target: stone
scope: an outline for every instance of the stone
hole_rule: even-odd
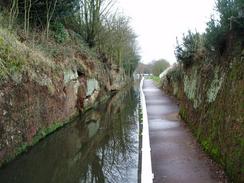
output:
[[[64,73],[64,84],[66,84],[71,81],[74,80],[78,79],[78,73],[73,71],[72,69],[68,69],[70,70],[65,70]]]
[[[210,103],[214,102],[221,87],[224,80],[225,75],[223,73],[220,77],[219,69],[217,66],[217,70],[216,68],[214,72],[214,77],[211,83],[210,87],[207,92],[207,101]]]
[[[98,91],[100,89],[98,81],[95,79],[88,79],[87,82],[87,89],[86,96],[90,96],[95,92],[93,91]]]

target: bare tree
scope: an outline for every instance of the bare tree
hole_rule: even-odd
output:
[[[30,26],[30,13],[32,4],[32,0],[25,0],[24,3],[24,31],[26,36],[28,37]]]
[[[53,0],[49,1],[51,0],[46,0],[46,38],[48,39],[49,36],[50,22],[54,14],[56,8],[57,2],[57,0]]]
[[[93,47],[95,46],[97,37],[101,28],[102,22],[102,21],[110,12],[112,5],[113,0],[81,0],[80,5],[81,3],[80,12],[80,19],[83,36],[86,42],[88,43],[89,47]]]
[[[19,12],[18,1],[19,0],[12,0],[11,3],[10,13],[9,20],[9,28],[11,28],[12,27],[14,22],[17,17]]]

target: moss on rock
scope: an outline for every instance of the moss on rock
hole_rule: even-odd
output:
[[[182,72],[183,77],[176,82],[171,74],[166,75],[163,84],[163,88],[179,99],[180,105],[180,116],[189,126],[203,148],[211,157],[225,168],[227,174],[232,181],[237,182],[244,182],[244,111],[244,63],[242,60],[240,54],[226,58],[227,57],[220,58],[221,63],[213,65],[203,65],[207,63],[202,61]]]

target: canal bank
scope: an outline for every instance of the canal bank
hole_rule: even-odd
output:
[[[174,183],[178,182],[185,183],[209,183],[226,182],[222,175],[223,171],[209,159],[207,155],[202,151],[186,125],[178,119],[178,115],[179,109],[175,101],[174,101],[154,85],[152,80],[144,80],[143,91],[145,95],[146,101],[149,125],[149,131],[151,151],[152,169],[154,176],[154,183],[163,183],[161,182]]]
[[[27,44],[27,41],[23,43],[18,40],[19,37],[0,27],[0,167],[13,159],[27,149],[35,144],[40,140],[64,125],[69,122],[72,118],[77,117],[79,113],[87,110],[95,106],[98,101],[102,101],[115,91],[121,90],[132,80],[131,75],[120,65],[115,61],[110,60],[105,62],[105,58],[101,59],[98,55],[94,55],[75,45],[78,39],[72,40],[67,44],[61,45],[55,43],[41,46],[52,52],[52,55],[39,48],[40,44],[35,46]]]
[[[89,183],[93,182],[100,183],[108,182],[121,183],[133,183],[138,181],[138,174],[139,136],[138,138],[139,131],[138,127],[139,117],[139,90],[135,87],[127,87],[114,95],[109,99],[90,109],[72,122],[50,135],[34,146],[27,152],[20,156],[15,160],[11,162],[6,166],[0,169],[0,182],[9,183],[70,183]]]

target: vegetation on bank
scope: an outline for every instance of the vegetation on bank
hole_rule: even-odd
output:
[[[153,79],[154,84],[158,87],[160,87],[161,83],[160,77],[156,76],[151,76],[149,77],[152,81]]]
[[[244,0],[216,0],[216,17],[212,16],[207,25],[205,33],[201,34],[197,32],[188,31],[183,37],[182,42],[177,41],[175,53],[178,63],[174,68],[169,70],[167,74],[162,80],[164,89],[178,98],[180,103],[180,114],[183,120],[188,123],[203,149],[209,153],[215,160],[224,167],[231,181],[236,182],[244,182],[244,168],[243,159],[244,155],[243,136],[244,123],[243,108],[244,99],[243,95],[244,89],[244,63]]]
[[[216,0],[216,14],[212,16],[210,20],[207,24],[206,33],[201,34],[197,32],[193,32],[189,30],[188,33],[183,35],[182,44],[177,39],[177,45],[175,50],[175,54],[178,62],[186,68],[204,59],[208,63],[216,63],[228,48],[227,43],[231,33],[235,34],[236,40],[240,40],[240,47],[243,43],[244,17],[244,0]]]
[[[129,18],[122,14],[113,11],[114,0],[50,0],[46,1],[22,0],[7,1],[0,1],[0,27],[1,31],[0,44],[0,61],[1,65],[0,70],[1,75],[9,74],[16,69],[21,69],[22,62],[28,61],[28,58],[22,58],[24,54],[20,53],[20,58],[18,53],[14,54],[16,41],[12,41],[10,37],[16,37],[18,41],[24,44],[31,49],[30,52],[38,52],[43,54],[41,55],[52,60],[64,60],[69,52],[77,50],[83,53],[87,56],[109,65],[117,65],[125,70],[126,74],[131,76],[135,69],[140,58],[138,52],[138,47],[136,41],[136,36],[129,24]],[[2,32],[11,35],[3,37]]]
[[[113,1],[105,0],[10,0],[4,1],[0,0],[0,69],[1,101],[1,125],[0,132],[2,137],[0,140],[0,167],[4,161],[12,159],[23,151],[28,147],[33,145],[50,133],[66,123],[66,118],[77,112],[77,99],[84,99],[83,95],[86,96],[87,104],[83,106],[85,109],[98,100],[97,96],[85,93],[86,87],[79,88],[78,83],[78,79],[80,75],[86,75],[87,83],[89,89],[89,79],[94,79],[100,84],[101,90],[99,99],[105,98],[105,92],[115,90],[124,85],[127,80],[128,76],[131,77],[135,69],[140,58],[138,54],[138,49],[136,41],[136,36],[130,26],[129,18],[119,13],[114,13]],[[82,90],[82,96],[77,95],[78,89]]]

